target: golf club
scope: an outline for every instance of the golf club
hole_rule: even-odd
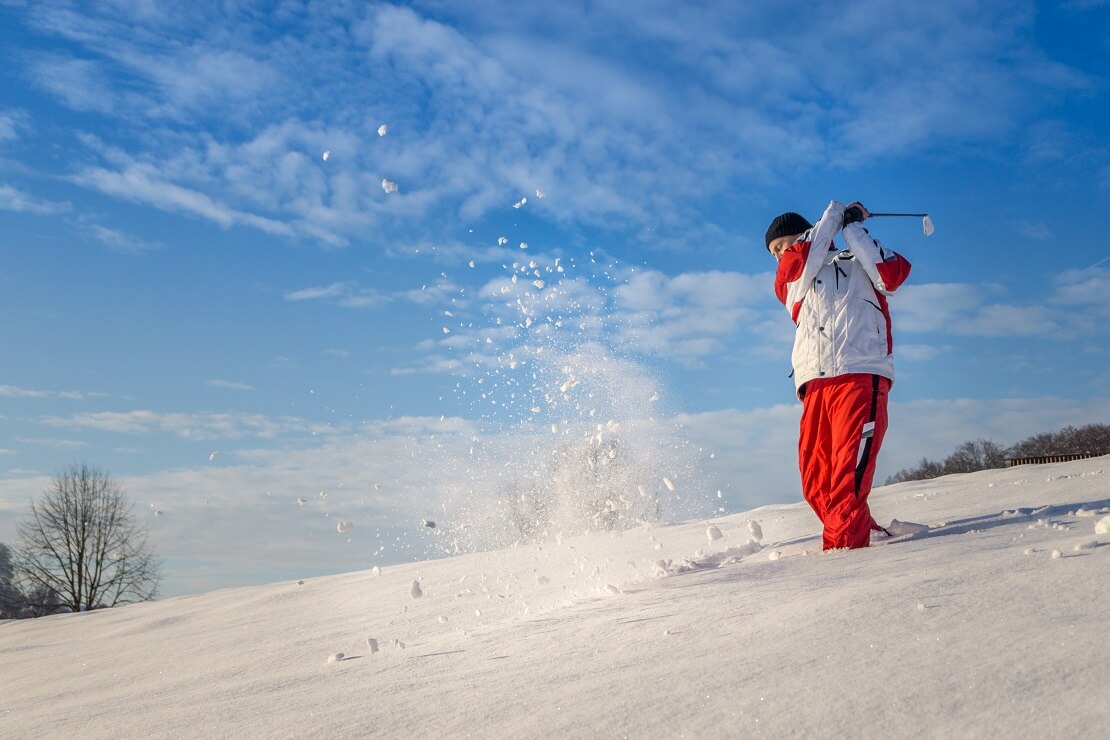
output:
[[[871,213],[870,217],[916,217],[922,219],[923,232],[926,237],[931,236],[934,232],[934,226],[930,216],[926,213]]]

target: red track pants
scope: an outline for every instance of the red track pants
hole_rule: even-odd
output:
[[[833,378],[812,380],[805,385],[799,443],[799,462],[804,497],[823,524],[823,549],[868,547],[871,528],[878,528],[871,516],[867,501],[872,486],[877,456],[887,429],[887,399],[891,381],[877,375],[851,374]]]

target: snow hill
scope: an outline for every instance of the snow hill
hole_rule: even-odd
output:
[[[803,505],[772,506],[707,522],[690,522],[323,578],[228,590],[97,612],[0,624],[0,737],[11,737],[626,737],[1110,737],[1110,473],[1110,456],[1066,464],[1022,467],[890,486],[873,492],[873,512],[884,523],[893,517],[930,524],[929,533],[866,550],[820,554],[817,521]],[[761,527],[762,543],[749,540]]]

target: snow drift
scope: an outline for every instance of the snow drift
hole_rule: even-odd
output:
[[[928,523],[929,531],[866,550],[821,553],[817,521],[803,505],[772,506],[708,521],[585,534],[497,551],[344,575],[229,590],[95,612],[0,624],[4,685],[0,700],[0,736],[167,737],[288,736],[355,737],[559,737],[922,736],[1105,737],[1110,727],[1110,666],[1104,645],[1110,629],[1110,536],[1101,524],[1110,512],[1110,457],[1070,463],[984,472],[875,489],[874,516]]]

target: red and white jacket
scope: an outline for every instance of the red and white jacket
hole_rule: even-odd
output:
[[[816,378],[828,378],[854,373],[876,374],[894,380],[893,343],[890,317],[886,296],[894,292],[908,277],[911,267],[907,260],[874,240],[860,222],[842,228],[848,249],[836,249],[832,239],[841,228],[845,206],[832,200],[819,222],[784,252],[777,269],[775,291],[797,326],[792,358],[795,384],[800,398],[804,384]]]

